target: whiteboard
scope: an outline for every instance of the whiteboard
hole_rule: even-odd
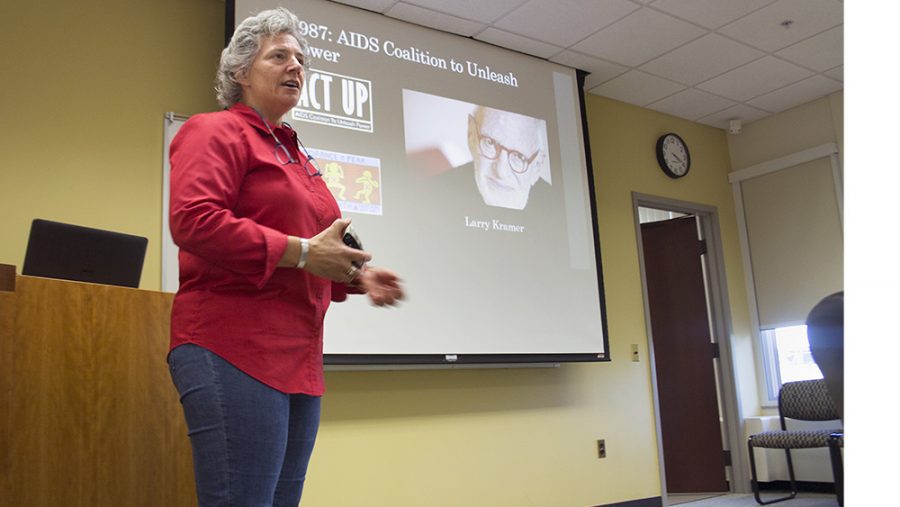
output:
[[[162,212],[161,221],[162,225],[161,248],[162,269],[161,274],[161,291],[166,292],[176,293],[179,285],[178,248],[174,243],[171,236],[168,217],[169,207],[169,176],[170,172],[169,157],[169,147],[172,140],[188,117],[169,112],[164,116],[163,172],[162,195]]]

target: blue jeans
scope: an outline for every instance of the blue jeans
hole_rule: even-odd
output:
[[[206,349],[186,343],[171,350],[168,359],[171,376],[180,396],[192,446],[196,486],[200,507],[221,506],[250,507],[296,507],[299,503],[309,460],[314,446],[320,418],[320,397],[300,394],[286,394],[262,384]]]

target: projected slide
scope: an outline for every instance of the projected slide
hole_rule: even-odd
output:
[[[379,159],[310,148],[308,152],[314,157],[319,165],[323,179],[335,198],[342,212],[350,212],[377,215],[382,215],[381,198],[381,172]]]
[[[360,9],[321,0],[284,0],[279,2],[299,16],[310,47],[311,64],[298,106],[285,116],[319,164],[321,176],[378,264],[392,267],[405,279],[409,299],[398,309],[373,308],[361,297],[331,307],[326,319],[325,352],[327,356],[364,355],[374,362],[411,354],[433,356],[434,363],[518,356],[522,359],[594,360],[606,357],[605,316],[575,70],[461,37],[416,26]],[[274,5],[263,0],[235,0],[235,21]]]
[[[484,204],[513,209],[525,209],[532,188],[540,179],[550,184],[551,178],[545,121],[516,113],[468,103],[452,99],[404,90],[403,100],[406,149],[409,167],[429,175],[452,174],[474,182]],[[441,122],[434,122],[435,117],[443,118]]]

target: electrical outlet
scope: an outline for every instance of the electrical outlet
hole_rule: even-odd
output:
[[[631,344],[631,360],[634,362],[639,362],[640,360],[639,352],[639,348],[637,344]]]
[[[601,439],[597,441],[598,457],[601,458],[606,458],[606,451],[605,440]]]

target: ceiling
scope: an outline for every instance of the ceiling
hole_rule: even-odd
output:
[[[746,124],[843,89],[843,0],[372,0],[333,0],[413,23],[465,36],[590,72],[584,86],[585,91],[723,129],[727,128],[729,120],[739,119]]]

